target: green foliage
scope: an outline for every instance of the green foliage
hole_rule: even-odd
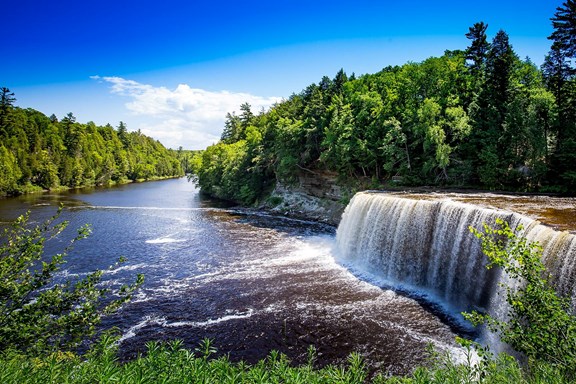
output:
[[[550,161],[552,168],[549,177],[557,179],[556,188],[571,193],[576,185],[576,178],[573,171],[573,165],[576,160],[576,109],[576,72],[573,67],[573,60],[576,56],[576,3],[572,0],[568,0],[558,7],[552,21],[554,31],[549,38],[553,43],[542,67],[543,74],[549,89],[556,99],[558,116],[557,121],[551,128],[555,135]]]
[[[0,180],[0,191],[4,191],[7,193],[13,193],[18,190],[18,181],[22,174],[18,165],[16,157],[7,149],[4,146],[0,145],[0,172],[3,176]]]
[[[554,367],[571,379],[576,379],[576,317],[570,313],[570,303],[567,298],[559,297],[549,280],[545,267],[541,259],[543,249],[536,243],[530,243],[523,237],[518,237],[505,221],[498,219],[494,228],[484,224],[483,232],[471,227],[472,232],[482,241],[482,249],[489,261],[487,268],[500,267],[512,281],[506,288],[506,301],[509,307],[506,319],[496,319],[489,315],[475,312],[464,315],[475,324],[486,324],[490,330],[499,334],[502,341],[508,344],[515,350],[536,361],[541,361]],[[521,226],[515,231],[522,231]]]
[[[66,351],[73,350],[95,333],[96,327],[103,315],[114,311],[131,298],[132,293],[143,283],[143,276],[139,275],[134,283],[113,291],[99,286],[103,271],[96,271],[77,281],[54,282],[54,275],[66,261],[66,255],[73,243],[89,235],[90,229],[86,226],[80,228],[77,235],[63,252],[48,257],[44,252],[45,243],[61,234],[68,225],[67,221],[57,222],[62,208],[57,214],[43,223],[32,227],[28,225],[29,214],[21,216],[14,222],[11,228],[5,229],[0,250],[0,340],[0,350],[15,349],[28,353],[36,354],[48,351]]]
[[[559,384],[568,383],[553,366],[542,363],[531,365],[529,370],[522,369],[516,360],[506,355],[475,362],[468,351],[469,360],[461,364],[455,363],[448,354],[433,352],[429,367],[415,367],[414,372],[404,377],[386,375],[381,373],[369,378],[365,367],[359,355],[353,353],[345,366],[329,366],[319,369],[314,368],[316,353],[313,347],[309,348],[308,364],[298,367],[293,366],[286,356],[275,351],[270,352],[268,357],[253,365],[230,362],[227,357],[212,358],[213,349],[206,350],[206,340],[193,352],[183,348],[180,341],[165,343],[151,342],[147,344],[147,352],[135,359],[124,363],[118,361],[113,337],[106,335],[84,358],[65,352],[55,352],[42,357],[31,358],[13,350],[0,351],[0,382],[9,384],[35,383],[125,383],[262,383],[321,384],[345,383],[356,384],[364,383],[385,384],[460,384],[465,383],[498,384]]]
[[[205,339],[194,353],[183,348],[180,340],[162,344],[155,342],[147,343],[147,354],[124,364],[120,364],[116,358],[116,349],[113,338],[105,337],[83,361],[75,355],[57,352],[44,357],[32,359],[10,350],[0,354],[0,361],[3,367],[0,378],[3,383],[39,383],[58,382],[81,383],[107,382],[128,383],[279,383],[362,383],[366,377],[364,366],[357,355],[351,355],[348,367],[330,366],[320,370],[314,370],[312,365],[301,367],[293,367],[287,357],[274,351],[265,359],[252,366],[244,363],[232,363],[225,357],[214,359],[209,357],[216,351],[210,346],[210,341]]]
[[[554,47],[566,52],[566,57],[576,57],[576,48],[574,45],[574,38],[576,35],[576,2],[573,0],[565,0],[561,6],[557,7],[557,11],[552,19],[554,29],[554,33],[548,38],[554,42]]]
[[[0,97],[0,172],[3,176],[0,182],[0,195],[16,195],[37,187],[41,189],[53,189],[121,183],[131,180],[145,180],[183,175],[183,169],[187,164],[184,158],[173,151],[166,149],[158,142],[138,132],[128,132],[125,124],[121,122],[117,131],[110,125],[100,127],[91,122],[84,124],[77,122],[75,117],[71,112],[60,121],[55,116],[50,118],[39,112],[32,109],[21,109],[13,105],[14,98],[8,89],[2,88]]]
[[[469,32],[465,36],[471,40],[471,44],[466,51],[466,59],[470,61],[469,68],[470,66],[473,76],[476,78],[481,75],[485,67],[487,54],[490,48],[490,45],[487,40],[486,32],[488,25],[483,22],[478,22],[469,28]]]
[[[11,115],[13,108],[13,104],[16,100],[13,93],[9,89],[5,87],[1,87],[0,90],[0,135],[7,135],[9,131],[9,124],[11,121]]]
[[[384,185],[394,178],[408,184],[454,186],[528,191],[551,190],[572,191],[576,178],[570,167],[574,162],[576,150],[576,113],[573,74],[569,64],[571,51],[564,47],[576,39],[563,38],[541,72],[529,59],[519,60],[505,31],[499,31],[490,44],[486,39],[487,24],[480,22],[473,25],[466,36],[472,41],[466,51],[447,51],[443,56],[395,67],[387,67],[375,74],[348,77],[342,69],[333,79],[327,77],[256,116],[251,113],[248,104],[241,105],[241,115],[228,114],[221,140],[211,152],[222,152],[225,146],[240,153],[225,153],[220,166],[205,158],[198,171],[197,181],[205,192],[240,202],[262,201],[273,182],[294,183],[305,173],[337,173],[340,180],[360,188],[370,185]],[[574,31],[566,25],[572,22],[573,1],[561,13],[563,36]],[[233,172],[223,172],[234,162]]]
[[[250,111],[250,107],[247,103],[242,106],[243,113],[238,122],[242,132],[242,139],[236,140],[231,137],[207,148],[203,151],[194,155],[190,163],[191,179],[202,187],[202,191],[219,198],[238,202],[246,205],[255,204],[261,199],[272,183],[270,178],[272,165],[263,145],[264,138],[266,131],[263,123],[255,122],[261,116],[255,117]]]

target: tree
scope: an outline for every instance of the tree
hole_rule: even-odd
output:
[[[546,55],[545,60],[542,66],[542,72],[547,82],[548,87],[560,104],[564,104],[565,96],[563,93],[565,84],[571,79],[571,69],[565,52],[563,51],[556,45],[551,48],[550,52]]]
[[[549,276],[542,261],[542,247],[537,243],[531,243],[517,234],[523,230],[522,225],[512,230],[507,222],[497,218],[495,227],[484,224],[483,231],[470,227],[471,232],[481,240],[483,253],[487,256],[489,261],[487,268],[499,267],[513,280],[505,288],[508,307],[507,319],[498,319],[486,314],[482,314],[475,311],[465,314],[465,317],[476,325],[486,324],[490,330],[499,334],[502,341],[508,344],[517,351],[532,359],[546,362],[559,368],[571,381],[576,379],[576,316],[569,314],[570,304],[569,298],[559,296],[549,281]]]
[[[10,112],[12,111],[14,101],[16,101],[15,94],[5,87],[1,87],[0,90],[0,137],[7,137],[8,133],[8,129],[7,125],[9,121]]]
[[[333,93],[336,94],[340,94],[342,93],[344,88],[344,84],[348,81],[348,77],[343,68],[342,67],[337,73],[333,81],[332,80]]]
[[[275,132],[276,139],[273,144],[273,150],[274,152],[272,160],[274,171],[278,180],[292,182],[295,180],[298,170],[299,160],[301,156],[302,146],[303,121],[286,117],[280,117],[273,125],[271,132]]]
[[[18,180],[22,175],[16,159],[12,153],[2,145],[0,145],[0,173],[3,177],[0,177],[0,195],[11,194],[15,194],[18,189]]]
[[[329,109],[331,113],[330,124],[325,129],[325,137],[322,143],[324,150],[320,158],[329,168],[349,177],[354,177],[355,167],[362,168],[358,161],[361,157],[362,145],[360,138],[358,137],[359,131],[354,129],[353,118],[350,104],[344,103],[342,96],[336,95]]]
[[[506,105],[510,96],[510,80],[514,68],[514,64],[518,62],[518,58],[509,42],[508,34],[501,29],[493,39],[487,58],[487,86],[491,103],[497,112],[496,121],[493,122],[497,125],[501,124],[504,118]]]
[[[423,147],[426,160],[423,171],[426,173],[437,168],[442,172],[442,176],[447,179],[446,168],[450,161],[449,157],[452,149],[446,142],[446,133],[443,128],[443,123],[441,113],[441,107],[434,99],[426,98],[417,112],[419,123],[417,127],[419,135],[423,136]]]
[[[254,118],[248,126],[241,116],[227,115],[221,143],[230,144],[247,139],[247,128],[252,127],[263,136],[256,146],[249,145],[243,164],[247,173],[257,169],[271,179],[285,181],[292,180],[303,172],[335,171],[341,179],[356,179],[351,181],[360,185],[371,179],[375,184],[392,176],[403,176],[407,184],[449,183],[476,187],[533,190],[546,187],[547,167],[561,169],[562,180],[576,179],[576,172],[561,166],[576,162],[576,134],[571,134],[571,123],[576,130],[576,115],[562,114],[555,104],[555,100],[543,85],[541,73],[529,60],[521,61],[514,52],[506,32],[500,30],[489,44],[486,36],[487,24],[479,22],[470,27],[466,36],[471,42],[466,50],[446,51],[442,57],[434,57],[421,62],[385,68],[378,73],[349,78],[342,69],[332,79],[327,76]],[[552,72],[558,68],[551,66],[551,71],[555,77],[548,82],[562,85],[562,98],[576,101],[575,94],[562,84],[571,80],[569,74]],[[564,53],[554,59],[566,57]]]
[[[50,189],[59,185],[61,180],[60,179],[58,169],[51,158],[49,154],[46,150],[40,150],[33,158],[33,164],[34,166],[31,177],[34,184],[46,189]]]
[[[384,162],[383,169],[393,176],[401,172],[409,171],[411,167],[410,160],[410,155],[408,149],[407,139],[402,129],[400,122],[395,118],[390,118],[384,122],[384,126],[386,129],[386,133],[382,141],[382,146],[378,148],[383,153]]]
[[[567,58],[576,58],[576,1],[572,0],[566,0],[561,6],[557,7],[557,10],[552,19],[551,18],[554,31],[549,39],[553,41],[553,49],[565,52]]]
[[[479,181],[490,188],[502,185],[503,180],[500,175],[508,169],[507,161],[501,161],[500,156],[510,144],[504,140],[504,126],[513,90],[511,82],[515,67],[519,60],[509,42],[508,35],[501,29],[494,37],[486,58],[485,80],[479,92],[469,106],[469,113],[473,121],[473,130],[469,145],[468,156],[472,155],[472,161],[476,170]]]
[[[572,170],[572,165],[576,160],[576,84],[574,77],[576,73],[572,60],[576,57],[576,2],[572,0],[567,0],[560,6],[552,19],[554,31],[549,38],[553,43],[550,52],[546,58],[542,68],[546,80],[551,91],[556,98],[558,106],[558,117],[556,145],[555,152],[552,158],[553,171],[550,176],[555,179],[559,177],[565,188],[572,189],[576,184],[576,172]]]
[[[227,113],[224,125],[224,129],[221,138],[222,142],[230,144],[240,140],[241,132],[241,120],[239,116],[238,116],[234,112],[230,113]]]
[[[301,141],[299,150],[300,154],[299,159],[297,164],[306,167],[318,160],[322,152],[321,147],[324,136],[324,132],[330,123],[330,114],[327,107],[332,101],[331,96],[329,96],[332,85],[332,81],[326,76],[324,76],[319,86],[313,84],[306,89],[304,93],[304,103],[302,111],[291,118],[303,121],[302,129],[298,131],[298,136],[294,139]]]
[[[488,25],[483,22],[478,22],[469,28],[469,32],[465,36],[471,40],[471,44],[466,51],[466,59],[472,61],[469,65],[470,70],[474,78],[476,79],[481,75],[485,68],[487,54],[490,48],[490,45],[487,40],[486,32]]]
[[[239,139],[244,139],[245,130],[249,127],[248,126],[252,125],[254,118],[255,117],[251,110],[251,106],[248,102],[244,103],[240,106],[240,110],[241,112],[239,118],[242,130]]]
[[[76,118],[71,111],[62,119],[60,124],[63,128],[63,140],[66,147],[68,156],[73,157],[77,157],[81,155],[79,146],[80,142],[80,127],[76,122]]]
[[[8,88],[0,88],[0,144],[5,149],[0,151],[0,179],[0,194],[15,194],[39,188],[48,189],[59,186],[75,187],[106,184],[125,181],[135,174],[136,164],[140,163],[139,173],[147,178],[159,176],[177,176],[182,174],[182,168],[175,154],[169,151],[156,141],[140,134],[127,132],[126,125],[121,121],[117,131],[110,125],[100,127],[92,122],[84,124],[78,122],[73,114],[69,113],[60,121],[53,115],[49,117],[31,108],[24,109],[12,106],[15,99]]]
[[[130,137],[129,139],[127,128],[124,122],[120,121],[118,128],[117,134],[125,149],[129,147],[130,145]]]
[[[89,227],[85,226],[78,230],[78,234],[63,252],[52,256],[45,255],[44,248],[46,242],[62,233],[69,223],[65,221],[57,222],[62,210],[61,206],[56,215],[39,225],[32,227],[28,227],[29,213],[19,217],[12,226],[4,231],[4,238],[0,247],[0,340],[0,350],[13,348],[34,354],[54,350],[73,350],[89,337],[95,334],[97,326],[103,316],[113,312],[130,299],[133,293],[143,282],[143,276],[139,275],[134,283],[122,286],[118,291],[102,288],[99,284],[104,271],[96,271],[77,281],[55,282],[54,275],[66,261],[66,256],[74,242],[86,237],[89,233]]]

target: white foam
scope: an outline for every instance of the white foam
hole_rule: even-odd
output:
[[[138,264],[130,265],[123,265],[113,269],[103,270],[104,274],[107,274],[114,275],[122,271],[131,271],[139,269],[149,268],[149,265],[142,263]],[[109,267],[112,268],[113,266]]]
[[[192,321],[186,321],[168,322],[165,317],[146,316],[137,324],[129,328],[122,336],[119,340],[120,343],[132,337],[136,336],[137,331],[149,325],[155,325],[163,327],[208,327],[212,325],[221,323],[233,320],[244,319],[248,318],[254,315],[255,311],[252,309],[248,309],[245,313],[240,312],[227,315],[214,319],[209,319],[205,321],[196,322]]]
[[[150,301],[154,297],[152,297],[148,295],[144,292],[142,291],[137,291],[139,292],[135,293],[130,303],[141,303]]]
[[[165,238],[159,238],[147,240],[145,242],[149,244],[156,244],[173,243],[184,242],[187,240],[183,239],[176,239],[168,237],[163,237]]]
[[[166,324],[166,319],[163,317],[145,316],[142,321],[135,325],[129,328],[122,336],[119,340],[119,344],[120,343],[126,340],[135,336],[137,331],[143,328],[148,325],[153,324],[162,326],[162,325]]]
[[[214,319],[209,319],[205,321],[199,322],[184,321],[180,322],[166,323],[165,326],[168,327],[179,327],[183,326],[200,327],[208,327],[212,325],[221,323],[226,322],[231,320],[244,319],[251,317],[255,312],[253,309],[249,309],[247,312],[227,315]]]

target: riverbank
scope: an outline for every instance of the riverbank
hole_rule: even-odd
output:
[[[64,192],[74,190],[79,190],[87,188],[105,188],[136,183],[174,179],[185,177],[185,175],[177,175],[175,176],[155,176],[145,179],[138,179],[134,180],[128,179],[123,179],[116,181],[110,180],[106,183],[102,183],[76,186],[77,187],[60,186],[47,189],[34,185],[29,184],[22,187],[16,194],[10,195],[4,195],[0,194],[0,199],[15,197],[19,196],[46,193],[50,192],[55,193]]]
[[[290,184],[277,181],[276,186],[267,199],[260,207],[273,213],[280,214],[300,219],[310,220],[338,226],[345,208],[355,191],[351,188],[345,187],[338,183],[336,175],[331,173],[302,173],[298,177],[296,182]]]
[[[209,341],[205,341],[193,351],[183,348],[180,342],[160,343],[150,343],[147,351],[132,361],[121,363],[115,358],[114,347],[104,346],[101,352],[88,354],[87,358],[64,352],[59,352],[46,356],[31,358],[16,352],[0,353],[0,362],[3,368],[1,376],[4,383],[33,383],[64,382],[73,383],[114,382],[127,384],[149,382],[181,383],[186,382],[256,383],[271,382],[300,384],[315,383],[333,383],[414,384],[475,382],[478,376],[485,383],[519,384],[554,383],[562,384],[571,382],[557,367],[539,362],[530,362],[529,369],[523,369],[516,360],[504,355],[487,359],[478,364],[470,361],[461,365],[450,360],[447,356],[439,355],[425,367],[416,367],[412,373],[404,376],[390,375],[384,371],[371,376],[358,354],[351,354],[346,365],[317,367],[317,353],[314,347],[309,348],[307,364],[296,366],[284,355],[273,352],[255,364],[233,363],[226,357],[215,359]]]
[[[506,210],[520,213],[539,221],[557,230],[575,232],[572,213],[576,207],[576,198],[552,194],[505,191],[493,191],[476,189],[452,188],[441,188],[428,186],[410,187],[391,184],[377,187],[371,186],[368,180],[358,180],[355,186],[346,186],[339,182],[335,174],[314,172],[300,174],[295,182],[289,184],[278,181],[266,201],[258,207],[267,211],[296,218],[316,221],[338,226],[343,212],[351,198],[359,191],[369,191],[387,193],[419,199],[448,199],[492,209]]]
[[[340,201],[312,195],[302,188],[289,186],[278,184],[266,202],[261,208],[275,214],[279,214],[299,219],[310,220],[329,224],[337,227],[347,203]]]

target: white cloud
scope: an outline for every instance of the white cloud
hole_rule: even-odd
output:
[[[92,79],[102,81],[111,84],[111,92],[130,99],[125,105],[132,115],[141,117],[147,120],[139,119],[136,126],[128,124],[130,129],[139,129],[145,134],[158,140],[168,147],[175,148],[182,146],[188,149],[202,149],[218,141],[224,126],[225,117],[228,112],[238,111],[240,105],[247,102],[251,105],[253,113],[258,113],[262,108],[266,109],[283,99],[279,97],[261,97],[245,93],[236,93],[225,91],[213,92],[201,89],[192,88],[186,84],[180,84],[173,90],[163,87],[157,87],[118,77],[105,77],[93,76]]]

